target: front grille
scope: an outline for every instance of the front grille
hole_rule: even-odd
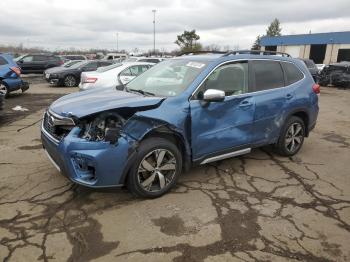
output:
[[[60,140],[66,136],[70,131],[73,127],[72,123],[74,123],[71,119],[67,118],[59,118],[47,111],[44,115],[43,123],[43,127],[45,130],[47,132],[54,138],[57,140]],[[64,123],[65,121],[69,122],[65,124]],[[58,125],[57,123],[62,123]]]

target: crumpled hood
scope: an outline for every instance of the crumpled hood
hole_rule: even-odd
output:
[[[139,107],[156,105],[165,99],[161,97],[149,97],[133,93],[118,91],[113,87],[109,87],[107,88],[98,88],[82,92],[75,93],[64,96],[52,103],[50,110],[58,115],[65,116],[73,115],[79,118],[107,110],[129,107]]]

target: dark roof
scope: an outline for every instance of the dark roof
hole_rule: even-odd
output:
[[[346,31],[344,32],[338,32],[322,33],[308,34],[292,35],[288,35],[273,37],[268,37],[266,36],[261,38],[261,43],[260,41],[261,46],[289,45],[293,45],[316,44],[328,44],[332,43],[337,44],[350,44],[350,31]]]

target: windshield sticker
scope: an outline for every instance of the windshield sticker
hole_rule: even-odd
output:
[[[187,66],[197,68],[199,69],[205,66],[205,64],[204,63],[194,62],[189,62],[185,65]]]

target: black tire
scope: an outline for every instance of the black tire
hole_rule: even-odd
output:
[[[75,76],[71,75],[68,75],[64,77],[63,83],[65,87],[73,87],[77,86],[77,80]]]
[[[283,156],[292,156],[296,154],[301,148],[303,144],[305,135],[305,125],[304,121],[300,118],[296,116],[292,116],[286,121],[283,127],[279,138],[276,144],[275,145],[275,151],[279,154]],[[293,149],[293,145],[294,143],[295,147]],[[294,134],[292,133],[293,131],[294,129]],[[300,131],[298,131],[299,129],[300,127]]]
[[[138,149],[134,164],[130,169],[127,179],[127,187],[136,196],[147,198],[156,198],[161,196],[170,190],[175,185],[176,181],[182,170],[182,156],[177,146],[173,143],[166,139],[162,138],[151,137],[142,141]],[[162,158],[165,162],[158,164],[156,163],[162,153],[165,152]],[[167,166],[168,170],[161,168]],[[147,165],[143,164],[145,160]]]
[[[0,92],[3,93],[4,97],[7,98],[10,92],[9,93],[9,89],[8,87],[4,82],[0,81]]]

